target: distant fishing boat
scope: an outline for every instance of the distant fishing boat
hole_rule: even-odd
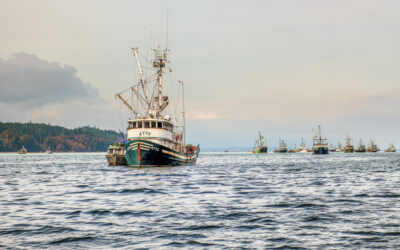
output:
[[[334,150],[336,152],[342,152],[342,144],[339,142],[338,142]]]
[[[164,70],[169,62],[167,57],[168,49],[161,49],[159,45],[157,49],[153,49],[155,59],[151,60],[146,59],[144,55],[140,55],[148,61],[151,61],[154,71],[146,78],[141,66],[139,58],[139,52],[137,48],[132,49],[136,60],[140,75],[140,79],[137,84],[115,95],[131,112],[134,118],[128,120],[127,137],[128,142],[124,147],[126,163],[130,166],[140,167],[145,166],[174,166],[195,164],[201,148],[190,144],[186,144],[186,131],[184,101],[184,85],[182,81],[177,81],[178,84],[173,86],[179,89],[181,97],[173,101],[166,93],[166,88],[164,80],[168,74]],[[122,97],[124,92],[129,92],[129,96],[126,98]],[[177,105],[171,108],[170,103]],[[127,98],[131,98],[130,103]],[[170,68],[168,71],[173,72]]]
[[[396,149],[393,143],[391,143],[387,149],[386,148],[385,152],[396,152]]]
[[[299,147],[298,152],[304,153],[309,152],[309,151],[306,146],[303,140],[303,138]]]
[[[298,152],[297,145],[295,144],[293,149],[289,150],[288,153],[297,153]]]
[[[352,142],[350,136],[346,134],[345,139],[345,146],[343,152],[346,153],[353,153],[354,151],[354,145],[353,147]]]
[[[52,154],[53,153],[50,148],[47,148],[45,152],[47,154]]]
[[[263,136],[261,134],[259,130],[259,136],[256,140],[253,150],[253,153],[257,154],[260,153],[267,153],[268,151],[268,147]]]
[[[22,148],[16,153],[21,154],[27,154],[27,151],[25,147],[23,145]]]
[[[366,149],[365,144],[364,144],[362,139],[360,139],[359,144],[356,150],[355,151],[355,152],[360,153],[365,153],[366,151]]]
[[[369,143],[367,148],[367,152],[378,152],[379,150],[379,149],[372,139],[371,139]]]
[[[335,152],[335,148],[334,144],[330,144],[329,148],[329,152]]]
[[[313,135],[314,133],[313,140],[313,154],[328,154],[329,152],[327,141],[327,139],[322,137],[321,134],[321,127],[319,123],[318,125],[318,132],[316,132],[313,128]]]
[[[287,145],[285,141],[279,137],[279,148],[278,150],[274,150],[274,153],[286,153],[288,152],[287,147]]]

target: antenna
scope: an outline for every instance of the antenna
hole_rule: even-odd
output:
[[[166,48],[168,51],[168,46],[169,40],[168,42],[169,27],[169,9],[167,9],[167,14],[166,29]]]

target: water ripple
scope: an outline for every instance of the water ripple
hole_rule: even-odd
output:
[[[19,249],[29,249],[42,248],[59,249],[162,248],[287,249],[352,249],[381,248],[400,249],[400,154],[382,153],[373,154],[331,154],[327,156],[314,156],[310,154],[277,154],[255,155],[248,153],[202,153],[197,166],[189,166],[165,168],[151,168],[109,167],[103,154],[30,154],[23,156],[15,154],[0,154],[0,248]]]

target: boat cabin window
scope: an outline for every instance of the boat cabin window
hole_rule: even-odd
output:
[[[162,128],[162,122],[157,122],[157,126],[158,128]]]
[[[151,122],[151,126],[152,128],[156,128],[156,122]]]
[[[142,122],[138,122],[137,125],[138,125],[137,128],[142,128]]]
[[[136,128],[136,122],[132,122],[131,124],[131,128]]]
[[[145,128],[150,128],[150,122],[145,122]]]
[[[172,131],[172,126],[169,124],[165,123],[164,126],[168,131]]]

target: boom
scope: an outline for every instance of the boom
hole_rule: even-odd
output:
[[[147,104],[150,105],[150,101],[149,96],[147,92],[147,86],[144,79],[143,72],[141,65],[139,61],[138,55],[137,52],[137,48],[132,48],[134,54],[138,65],[140,76],[141,74],[141,80],[140,80],[146,100]]]
[[[118,97],[131,111],[137,116],[138,114],[128,102],[119,94],[115,94],[115,97]]]

